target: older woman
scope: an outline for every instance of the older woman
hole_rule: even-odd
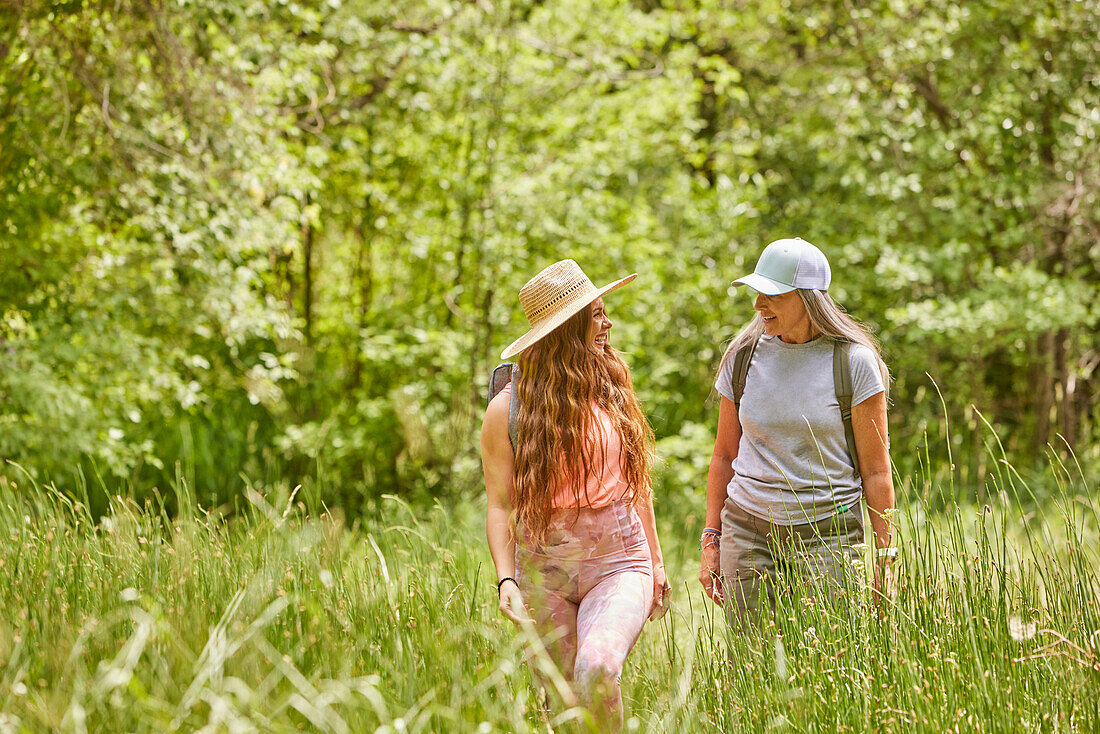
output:
[[[620,674],[624,663],[646,620],[663,613],[667,586],[653,512],[649,470],[652,433],[638,403],[627,366],[610,343],[611,324],[601,296],[632,281],[633,275],[597,289],[574,261],[568,259],[549,266],[524,286],[519,297],[532,329],[503,352],[502,359],[519,353],[518,370],[509,385],[490,401],[483,424],[481,446],[488,501],[486,535],[498,578],[499,609],[516,623],[529,610],[549,650],[566,676],[575,681],[583,700],[605,723],[621,722]]]
[[[886,389],[890,378],[875,341],[867,329],[843,312],[827,294],[832,273],[825,255],[809,242],[797,238],[774,241],[762,252],[754,272],[734,282],[756,291],[755,316],[728,348],[715,384],[721,396],[718,430],[708,476],[706,522],[703,532],[700,580],[709,598],[728,607],[730,619],[757,619],[765,602],[774,607],[778,576],[845,584],[864,540],[863,503],[867,506],[874,539],[877,585],[896,551],[891,545],[894,496],[888,452]],[[850,421],[843,413],[850,401]]]

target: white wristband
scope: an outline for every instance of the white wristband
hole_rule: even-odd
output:
[[[875,549],[875,558],[887,558],[894,559],[898,554],[898,547],[881,547]]]

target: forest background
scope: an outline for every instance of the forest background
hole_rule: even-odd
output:
[[[641,277],[609,302],[617,345],[625,354],[658,438],[660,500],[699,496],[717,415],[712,380],[724,346],[751,315],[751,299],[728,288],[773,238],[799,235],[821,246],[834,265],[833,297],[877,331],[894,375],[891,416],[894,457],[904,471],[950,458],[963,486],[979,487],[998,456],[987,448],[996,435],[1023,473],[1049,453],[1075,453],[1089,477],[1100,463],[1100,337],[1100,4],[1094,0],[1037,3],[874,0],[728,2],[660,0],[329,0],[1,1],[0,24],[0,454],[40,481],[87,494],[95,507],[120,487],[139,499],[187,480],[202,506],[234,505],[247,485],[299,485],[326,504],[362,512],[384,493],[418,502],[480,491],[477,439],[488,375],[503,347],[527,329],[516,295],[527,278],[554,260],[572,257],[600,284],[634,271]]]

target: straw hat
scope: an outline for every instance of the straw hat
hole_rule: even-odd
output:
[[[503,351],[500,358],[506,359],[516,355],[547,335],[601,296],[628,283],[637,277],[635,273],[598,289],[573,260],[562,260],[547,267],[524,285],[519,294],[521,304],[531,329]]]

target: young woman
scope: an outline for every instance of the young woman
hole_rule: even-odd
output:
[[[701,539],[702,552],[700,580],[708,597],[728,606],[729,618],[757,618],[765,602],[774,605],[777,577],[844,584],[860,554],[854,547],[864,542],[862,503],[867,503],[875,547],[877,586],[897,550],[891,547],[894,497],[888,452],[886,387],[890,378],[875,341],[867,329],[844,313],[827,294],[832,272],[822,251],[797,237],[773,242],[764,250],[753,273],[733,283],[756,290],[755,317],[728,348],[715,384],[721,397],[718,431],[708,476],[706,522]],[[851,384],[851,426],[855,457],[850,449],[834,383],[834,349],[846,350]],[[740,397],[734,389],[734,356],[746,347],[752,350]]]
[[[628,368],[609,342],[611,326],[601,296],[634,280],[635,274],[597,289],[574,261],[566,260],[550,265],[521,288],[520,301],[532,329],[503,352],[502,359],[518,354],[518,374],[490,403],[483,422],[481,449],[488,498],[487,539],[497,574],[500,611],[516,623],[529,612],[564,675],[575,682],[582,701],[602,720],[621,723],[620,675],[624,663],[646,620],[663,614],[667,587],[653,510],[649,473],[652,432],[637,401]],[[508,430],[511,401],[517,401],[513,434]]]

